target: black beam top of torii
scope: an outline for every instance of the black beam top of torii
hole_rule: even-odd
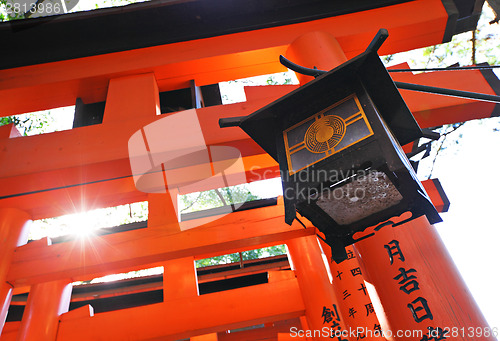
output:
[[[91,56],[211,37],[303,22],[352,13],[408,2],[408,0],[359,0],[355,1],[335,0],[246,0],[239,1],[228,0],[156,0],[147,2],[118,7],[60,15],[17,20],[0,23],[0,40],[4,48],[0,56],[0,69],[5,69]],[[448,20],[443,41],[449,41],[452,35],[476,28],[483,0],[441,0],[448,13]]]

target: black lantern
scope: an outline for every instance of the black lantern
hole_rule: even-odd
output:
[[[370,48],[363,53],[246,117],[221,120],[220,126],[239,126],[280,164],[285,208],[285,221],[290,225],[296,217],[296,211],[311,221],[325,236],[336,261],[345,259],[345,246],[355,243],[354,234],[408,211],[412,212],[412,219],[425,214],[431,223],[442,221],[400,146],[422,137],[422,133],[375,50]]]

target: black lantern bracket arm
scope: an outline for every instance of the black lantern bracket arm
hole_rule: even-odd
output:
[[[422,92],[447,96],[454,97],[465,98],[474,100],[491,102],[496,103],[500,103],[500,96],[466,91],[443,88],[423,85],[410,83],[407,83],[395,81],[395,86],[399,89]],[[298,65],[288,60],[284,56],[280,55],[280,60],[281,64],[295,72],[308,76],[318,77],[328,71],[308,68]]]
[[[366,50],[366,52],[371,51],[377,53],[379,49],[388,37],[389,35],[388,30],[384,28],[381,28],[377,33],[370,43]]]
[[[496,103],[500,103],[500,96],[473,92],[458,90],[436,87],[417,84],[400,82],[395,81],[395,85],[400,89],[422,92],[453,97],[465,98],[474,100],[490,102]]]
[[[500,103],[500,96],[466,91],[443,88],[410,83],[398,82],[396,80],[395,84],[398,89],[408,90],[455,97],[464,98],[481,101]],[[282,65],[297,73],[309,76],[317,77],[329,71],[308,68],[294,63],[280,54],[279,60]],[[380,29],[365,51],[377,53],[378,50],[388,37],[388,31],[385,29]]]
[[[317,77],[323,74],[329,71],[321,70],[317,69],[316,67],[311,69],[294,63],[292,62],[282,55],[280,55],[279,59],[281,64],[286,67],[293,71],[303,75]],[[387,29],[381,28],[377,33],[365,51],[367,52],[371,51],[377,53],[378,50],[389,36]]]
[[[241,122],[246,116],[243,116],[239,117],[233,117],[223,118],[219,119],[219,126],[220,128],[233,127],[239,127]]]
[[[309,68],[296,64],[292,62],[282,55],[280,55],[279,58],[281,64],[291,70],[295,72],[303,75],[315,77],[315,78],[323,74],[329,72],[324,70],[320,70],[316,68]]]

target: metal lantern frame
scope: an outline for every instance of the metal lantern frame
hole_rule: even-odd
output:
[[[334,259],[340,261],[345,258],[345,246],[352,244],[358,240],[355,234],[408,211],[412,213],[410,220],[425,214],[430,223],[441,222],[440,217],[421,184],[400,146],[422,137],[422,132],[380,59],[376,51],[387,35],[380,32],[366,51],[246,117],[221,120],[221,126],[239,126],[279,163],[283,187],[286,223],[291,224],[296,217],[296,212],[310,220],[325,236],[326,242],[331,246]],[[329,212],[318,202],[324,194],[350,184],[371,192],[376,184],[359,184],[372,178],[381,179],[397,199],[381,204],[370,199],[358,211],[373,210],[368,216],[350,217],[343,223],[339,223],[338,212]],[[339,199],[346,201],[349,208],[350,197]],[[355,119],[360,123],[356,125],[350,123]],[[298,160],[294,167],[294,158]],[[299,140],[304,135],[304,141]]]

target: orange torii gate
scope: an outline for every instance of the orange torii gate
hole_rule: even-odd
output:
[[[5,320],[13,294],[29,293],[22,321],[5,323],[0,340],[182,339],[211,340],[300,339],[306,330],[373,328],[376,323],[386,330],[422,329],[428,340],[426,312],[418,295],[407,302],[401,294],[391,266],[404,258],[431,291],[433,281],[442,281],[443,270],[452,272],[451,289],[444,302],[431,302],[428,290],[425,294],[433,313],[433,328],[455,327],[458,320],[447,320],[450,310],[466,309],[469,320],[459,314],[460,322],[483,328],[487,326],[473,301],[460,290],[464,287],[439,243],[434,230],[421,219],[395,229],[383,230],[380,239],[370,238],[352,248],[352,257],[344,263],[324,267],[329,251],[318,243],[312,223],[285,225],[282,204],[228,214],[216,220],[204,218],[179,223],[169,194],[148,194],[137,190],[130,164],[128,142],[134,133],[166,116],[159,115],[160,93],[186,88],[196,95],[202,85],[284,70],[276,57],[291,50],[307,65],[328,69],[362,51],[381,24],[392,33],[380,52],[393,53],[435,44],[450,38],[458,21],[475,21],[458,15],[449,2],[436,0],[408,1],[381,1],[336,11],[325,0],[312,7],[306,0],[293,6],[263,5],[258,0],[246,9],[249,22],[235,23],[239,8],[221,6],[217,11],[205,7],[198,1],[131,5],[126,12],[117,9],[70,15],[63,19],[0,24],[0,35],[13,41],[28,36],[55,49],[54,54],[22,55],[22,48],[3,57],[0,73],[0,114],[4,116],[74,104],[78,97],[85,105],[106,101],[102,123],[44,135],[21,138],[13,126],[0,127],[0,234],[2,242],[0,265],[1,325]],[[296,85],[246,88],[247,102],[228,105],[193,106],[206,146],[238,148],[243,168],[227,175],[228,185],[237,185],[242,174],[247,182],[279,176],[277,163],[239,129],[218,129],[219,118],[247,115],[295,89]],[[81,210],[119,205],[148,199],[150,207],[147,228],[101,236],[85,243],[77,240],[51,245],[46,239],[26,244],[29,220],[57,216]],[[94,314],[90,305],[68,311],[72,282],[110,274],[158,266],[164,266],[162,303]],[[193,260],[286,243],[294,272],[269,270],[267,283],[201,295]],[[490,103],[401,91],[421,128],[498,115],[498,107]],[[395,80],[494,94],[500,89],[493,79],[484,72],[472,71],[393,75]],[[178,20],[173,23],[184,29],[183,33],[171,32],[165,40],[158,38],[159,28],[147,26],[126,39],[112,31],[112,24],[129,25],[127,14],[144,15],[158,12],[165,16],[184,14],[188,27]],[[206,190],[218,187],[215,179],[206,182],[196,163],[172,170],[174,180],[167,184],[182,194],[189,190]],[[99,22],[112,33],[103,35],[100,48],[78,36],[66,46],[54,46],[57,35],[86,22]],[[408,242],[428,235],[435,243],[432,254],[440,258],[434,267],[426,268],[416,254],[421,245]],[[446,198],[435,180],[423,183],[439,211],[447,210]],[[327,41],[308,40],[300,49],[292,43],[309,32],[321,32]],[[227,330],[262,324],[263,328],[227,334]],[[340,284],[337,271],[352,275],[353,281]],[[356,320],[349,310],[355,308],[367,317]],[[266,22],[266,17],[279,15],[278,24]],[[209,20],[218,11],[225,14],[218,20]],[[381,274],[373,270],[379,266],[385,269]],[[357,340],[349,335],[337,339]],[[336,39],[341,49],[330,44]]]

